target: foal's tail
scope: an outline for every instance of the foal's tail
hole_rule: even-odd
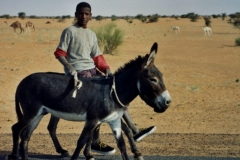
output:
[[[15,109],[17,116],[19,122],[20,118],[21,120],[23,116],[21,109],[20,108],[19,100],[16,92],[15,97]]]

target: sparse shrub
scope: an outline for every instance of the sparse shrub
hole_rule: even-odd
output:
[[[104,54],[113,54],[113,53],[117,48],[117,47],[123,43],[124,32],[121,29],[117,28],[117,25],[113,23],[110,23],[106,25],[98,28],[97,29],[93,29],[95,32],[97,36],[98,40],[99,47],[100,47]]]
[[[114,21],[118,19],[117,16],[113,15],[111,17],[112,22],[113,21]]]
[[[240,46],[240,37],[235,39],[235,44],[238,46]]]
[[[65,18],[60,18],[59,17],[58,22],[60,22],[64,23],[65,22]]]
[[[131,19],[127,21],[129,22],[127,23],[132,23],[134,21]]]
[[[143,23],[147,21],[147,18],[146,17],[142,17],[141,19],[141,23],[142,21]]]
[[[158,20],[158,15],[152,15],[154,16],[150,16],[149,19],[149,23],[157,22]]]

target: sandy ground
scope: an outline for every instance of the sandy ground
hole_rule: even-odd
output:
[[[212,27],[213,35],[210,37],[205,36],[202,28],[204,25],[204,20],[200,19],[196,22],[190,22],[189,19],[177,19],[161,19],[156,23],[145,24],[135,19],[131,25],[124,20],[118,20],[115,22],[119,28],[123,29],[125,33],[124,42],[113,55],[104,55],[113,72],[125,63],[139,55],[144,55],[149,52],[150,48],[154,42],[158,42],[159,46],[159,50],[155,62],[156,66],[163,72],[165,84],[171,95],[173,101],[170,108],[164,113],[160,114],[154,113],[152,109],[145,104],[140,98],[136,98],[130,105],[129,109],[135,124],[139,127],[147,127],[153,125],[157,126],[157,130],[138,144],[138,146],[144,155],[188,155],[234,157],[240,157],[240,82],[237,81],[240,79],[240,47],[236,47],[234,43],[235,39],[240,36],[240,30],[234,28],[225,21],[218,19],[212,19]],[[21,34],[13,32],[13,29],[5,24],[6,19],[0,19],[0,83],[1,87],[0,102],[0,141],[2,145],[0,147],[0,154],[6,154],[10,153],[12,145],[11,132],[11,127],[16,121],[16,116],[14,108],[14,96],[15,90],[19,82],[26,76],[32,73],[39,72],[63,72],[60,64],[55,58],[53,54],[58,44],[59,38],[61,33],[64,28],[72,24],[73,19],[68,20],[64,23],[60,23],[55,20],[43,19],[38,20],[36,19],[30,20],[36,25],[36,31],[31,31]],[[35,154],[56,154],[46,128],[49,120],[49,115],[46,115],[34,132],[29,145],[29,152]],[[84,122],[70,122],[61,120],[58,127],[58,133],[64,148],[68,149],[71,153],[76,145],[76,141]],[[101,137],[103,141],[115,147],[116,145],[108,125],[104,123],[101,128]],[[110,22],[110,20],[104,20],[100,22],[93,20],[89,24],[89,28],[96,28]],[[180,27],[180,34],[175,34],[171,29],[172,24]],[[10,19],[6,21],[10,24],[17,20],[24,24],[28,19],[23,20],[17,19]],[[52,24],[45,24],[48,20]]]

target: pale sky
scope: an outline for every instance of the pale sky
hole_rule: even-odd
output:
[[[236,12],[240,12],[240,0],[84,0],[92,6],[92,12],[93,16],[101,15],[102,16],[109,16],[113,15],[120,16],[135,16],[139,14],[148,15],[158,14],[161,15],[181,15],[193,12],[200,15],[205,15],[220,14],[225,13],[228,15]],[[75,0],[0,0],[0,15],[8,14],[11,16],[18,16],[18,12],[25,12],[27,16],[33,15],[40,16],[58,16],[67,15],[74,16],[75,8],[78,3],[83,1]]]

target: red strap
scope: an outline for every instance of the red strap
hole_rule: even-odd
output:
[[[57,48],[55,52],[54,53],[55,57],[57,58],[61,56],[62,56],[66,57],[67,53],[64,51],[58,48]]]
[[[104,55],[99,55],[93,58],[93,59],[96,66],[100,71],[105,73],[106,69],[110,69],[110,68],[107,64],[103,56]]]

